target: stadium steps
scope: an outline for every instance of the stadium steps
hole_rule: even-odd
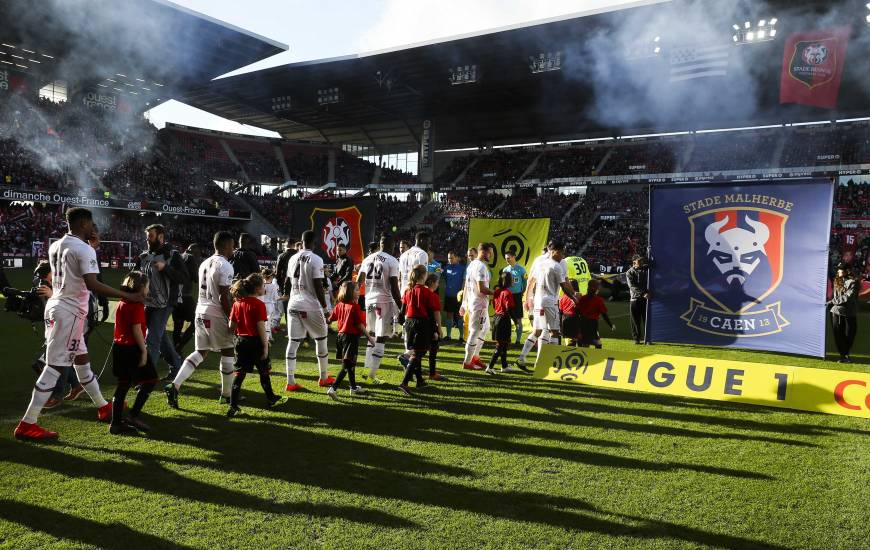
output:
[[[694,151],[695,147],[695,143],[694,139],[687,140],[688,144],[683,153],[682,158],[677,159],[677,162],[674,171],[676,173],[680,173],[683,171],[683,167],[688,166],[692,158]]]
[[[570,220],[572,215],[574,211],[581,203],[585,201],[586,197],[585,195],[578,195],[578,198],[561,219],[559,222],[563,224]]]
[[[431,200],[420,207],[415,214],[409,218],[399,227],[398,232],[400,234],[406,231],[410,228],[415,227],[420,224],[439,203],[433,200]],[[440,221],[440,219],[434,222],[433,225]]]
[[[236,195],[234,198],[243,208],[248,209],[251,213],[251,220],[247,225],[246,232],[256,235],[260,234],[264,235],[275,236],[286,238],[289,236],[289,228],[278,228],[274,225],[252,204],[247,201],[241,196]]]
[[[468,171],[476,165],[480,161],[481,156],[477,155],[460,173],[450,184],[457,184],[463,181]]]
[[[234,164],[240,171],[244,180],[247,182],[251,181],[244,168],[236,156],[229,144],[225,139],[219,139],[220,143],[223,149],[227,155]]]
[[[583,257],[587,248],[588,248],[593,241],[595,237],[600,229],[596,229],[595,231],[591,233],[587,239],[580,248],[579,255]],[[595,214],[590,218],[593,220],[597,219],[601,209],[596,209]]]
[[[283,151],[281,147],[277,145],[273,145],[273,150],[281,168],[284,179],[285,182],[291,180],[291,175],[287,166]]]
[[[781,165],[781,163],[787,139],[787,132],[780,132],[776,145],[774,146],[774,150],[771,163],[772,162],[770,166],[777,167]]]
[[[527,177],[534,171],[538,164],[539,160],[543,155],[544,151],[542,150],[532,161],[517,179],[516,181],[523,181]]]
[[[603,169],[610,158],[615,152],[617,146],[611,146],[607,151],[599,163],[596,167],[595,172],[594,170],[593,175],[597,175],[601,174]]]

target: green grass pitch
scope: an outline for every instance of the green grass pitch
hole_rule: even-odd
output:
[[[451,379],[413,398],[403,397],[394,387],[401,375],[390,353],[381,374],[391,384],[351,399],[343,387],[340,403],[331,402],[317,385],[312,347],[303,347],[298,371],[305,387],[277,409],[267,410],[255,375],[246,380],[244,415],[228,422],[217,400],[219,380],[216,356],[209,357],[183,389],[180,411],[170,410],[158,391],[144,409],[153,430],[149,436],[111,437],[86,396],[46,413],[40,423],[61,433],[60,441],[49,445],[17,442],[10,433],[27,405],[35,376],[29,367],[41,344],[41,329],[0,310],[2,383],[0,390],[0,546],[4,548],[458,548],[866,548],[870,537],[870,420],[538,381],[523,375],[488,375],[458,370],[462,349],[455,344],[442,347],[439,366]],[[870,370],[870,315],[863,311],[853,366],[780,355],[661,345],[650,349],[667,353],[860,371]],[[609,304],[619,329],[605,347],[630,350],[626,303]],[[95,372],[102,368],[112,327],[104,324],[90,342]],[[283,387],[283,336],[272,349],[275,388]],[[115,383],[109,368],[101,380],[104,395],[110,396]],[[16,284],[27,277],[13,273]]]

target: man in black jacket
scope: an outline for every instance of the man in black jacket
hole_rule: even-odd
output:
[[[644,340],[640,337],[645,325],[647,301],[649,295],[648,284],[648,270],[645,257],[640,256],[634,256],[632,266],[626,273],[626,278],[630,294],[630,311],[632,336],[636,344],[641,344]]]
[[[343,283],[352,280],[354,266],[353,261],[347,254],[347,249],[345,245],[339,244],[337,248],[337,256],[332,280],[335,289],[340,288]]]
[[[154,224],[146,227],[148,249],[139,255],[139,270],[149,277],[149,293],[145,300],[146,319],[147,325],[146,346],[150,357],[154,365],[158,364],[161,355],[170,367],[169,377],[173,377],[181,366],[181,358],[173,346],[170,335],[166,333],[167,322],[176,306],[181,302],[181,288],[188,276],[182,257],[166,240],[165,227],[159,224]]]
[[[254,239],[249,233],[242,233],[239,238],[238,247],[234,252],[230,262],[234,269],[234,280],[243,279],[253,273],[260,273],[260,268],[256,254],[253,249],[254,245]]]
[[[181,256],[188,276],[184,281],[181,291],[181,303],[174,308],[172,313],[173,325],[172,340],[176,350],[180,355],[183,349],[194,335],[194,319],[197,300],[192,291],[196,288],[198,293],[198,277],[199,267],[202,262],[201,248],[199,244],[193,243],[187,249]],[[189,323],[186,329],[183,328],[185,322]]]

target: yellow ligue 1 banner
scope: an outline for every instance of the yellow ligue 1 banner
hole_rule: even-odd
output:
[[[472,218],[469,224],[469,247],[477,247],[480,242],[491,242],[495,244],[495,257],[490,260],[489,265],[494,281],[499,273],[507,264],[504,258],[505,253],[512,250],[516,257],[518,263],[528,270],[533,260],[541,254],[542,247],[546,246],[550,223],[550,218],[518,219],[494,219]]]
[[[536,364],[534,376],[541,379],[577,383],[599,387],[770,406],[841,415],[870,418],[870,374],[853,372],[679,356],[564,347],[556,345],[545,345]]]

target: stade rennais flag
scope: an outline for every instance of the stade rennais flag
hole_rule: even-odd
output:
[[[834,184],[828,180],[809,180],[800,182],[711,184],[652,187],[650,199],[650,254],[651,258],[648,332],[650,341],[708,345],[725,347],[775,351],[823,357],[825,348],[825,308],[828,252]]]
[[[298,239],[305,230],[314,230],[316,237],[315,251],[329,264],[336,260],[338,244],[344,245],[347,249],[348,255],[355,264],[360,264],[367,254],[366,246],[375,236],[375,219],[377,208],[376,199],[369,199],[310,200],[296,201],[293,205],[292,236]]]
[[[507,264],[504,258],[504,254],[509,251],[513,251],[519,264],[528,269],[536,257],[540,255],[543,247],[547,244],[550,222],[550,218],[522,219],[494,219],[472,218],[469,224],[469,247],[477,247],[480,242],[492,242],[495,246],[495,257],[491,258],[489,265],[493,278],[493,285],[497,279],[498,274]]]

